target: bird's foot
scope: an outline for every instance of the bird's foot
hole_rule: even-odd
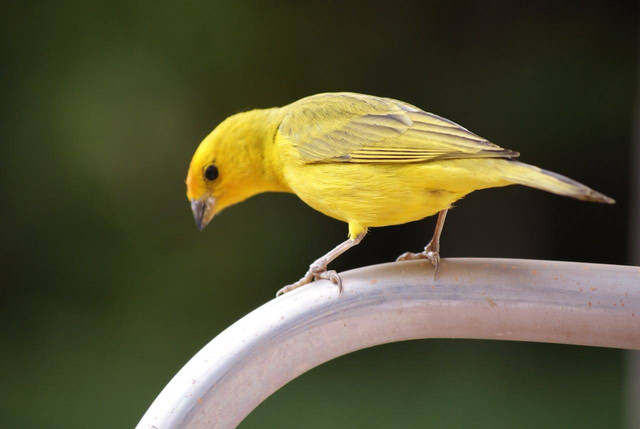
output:
[[[406,252],[399,256],[395,261],[401,261],[421,259],[427,259],[434,265],[435,269],[434,279],[437,280],[439,272],[439,267],[440,257],[439,252],[433,249],[428,245],[423,252],[417,253],[410,252]]]
[[[306,274],[298,281],[292,284],[282,287],[276,294],[276,298],[288,292],[310,283],[315,280],[326,279],[337,285],[339,290],[339,295],[342,295],[342,282],[340,277],[335,270],[327,270],[326,265],[314,263],[310,267]]]

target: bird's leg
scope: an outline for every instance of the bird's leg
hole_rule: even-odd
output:
[[[309,283],[314,280],[327,279],[338,285],[339,293],[342,294],[342,285],[341,280],[336,271],[332,270],[328,271],[327,268],[328,264],[334,260],[346,251],[360,243],[364,237],[366,233],[361,233],[353,239],[349,239],[340,244],[323,256],[312,263],[307,272],[300,280],[290,285],[285,286],[278,291],[276,297]]]
[[[435,277],[437,280],[440,257],[439,253],[440,245],[440,238],[445,221],[448,209],[439,212],[433,237],[429,243],[425,248],[423,252],[417,253],[407,252],[401,255],[397,259],[397,261],[420,259],[428,259],[435,267]]]

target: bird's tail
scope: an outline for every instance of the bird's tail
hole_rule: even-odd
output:
[[[516,161],[508,160],[507,165],[503,164],[504,168],[502,176],[505,180],[515,184],[519,184],[542,190],[564,196],[575,198],[581,200],[601,203],[614,204],[615,200],[600,193],[576,181],[562,175],[530,165]]]

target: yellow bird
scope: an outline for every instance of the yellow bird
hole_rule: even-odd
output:
[[[313,263],[300,280],[281,289],[279,295],[318,279],[328,279],[341,286],[337,272],[327,270],[327,265],[345,251],[361,242],[369,228],[407,223],[438,214],[435,234],[422,253],[404,253],[397,260],[426,258],[438,269],[440,236],[447,212],[454,202],[475,190],[519,184],[582,200],[613,204],[614,200],[564,176],[516,161],[517,152],[499,147],[453,122],[407,103],[395,99],[343,92],[312,95],[283,107],[253,110],[231,116],[218,125],[201,143],[193,156],[186,179],[187,193],[198,228],[203,229],[215,215],[227,207],[263,192],[293,192],[311,207],[329,216],[348,223],[349,238]]]

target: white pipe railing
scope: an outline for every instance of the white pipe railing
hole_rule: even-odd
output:
[[[438,280],[434,280],[433,268],[429,262],[416,261],[378,265],[341,273],[344,291],[338,297],[338,287],[327,281],[318,281],[270,301],[247,315],[222,332],[194,356],[175,376],[156,399],[138,424],[137,428],[228,428],[237,426],[252,410],[283,385],[316,366],[347,353],[385,343],[424,338],[468,338],[544,342],[635,349],[640,349],[640,267],[546,261],[497,259],[442,259]]]

